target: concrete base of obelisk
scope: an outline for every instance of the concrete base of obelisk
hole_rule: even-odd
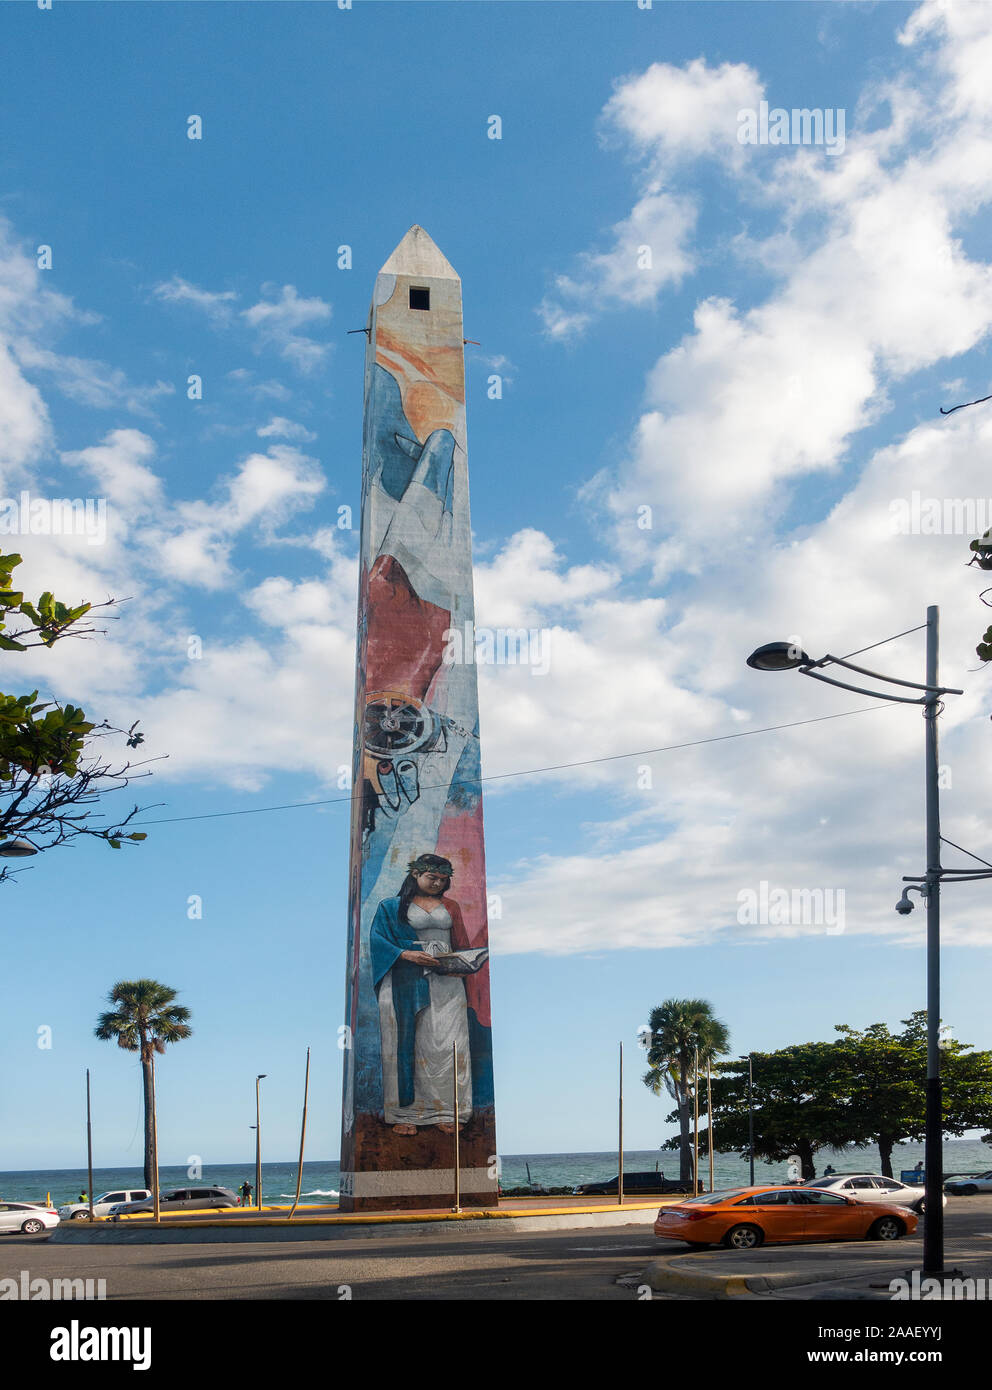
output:
[[[414,1208],[429,1210],[450,1209],[454,1203],[455,1139],[433,1127],[421,1128],[416,1135],[398,1135],[378,1117],[356,1115],[350,1149],[342,1153],[340,1211],[347,1212],[407,1210]],[[493,1110],[477,1110],[459,1134],[458,1166],[460,1182],[459,1205],[464,1208],[492,1206],[496,1204],[498,1184]]]

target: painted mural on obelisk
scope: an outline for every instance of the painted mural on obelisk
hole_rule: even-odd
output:
[[[427,233],[417,225],[409,231],[378,274],[369,319],[366,364],[358,634],[340,1205],[347,1210],[452,1205],[456,1124],[463,1205],[490,1203],[496,1197],[494,1104],[490,1023],[488,947],[476,666],[444,659],[461,646],[445,639],[450,629],[463,633],[474,617],[466,439],[461,281]]]

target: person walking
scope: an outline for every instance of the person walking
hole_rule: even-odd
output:
[[[251,1184],[246,1179],[242,1184],[239,1190],[241,1195],[241,1206],[247,1206],[251,1205],[251,1199],[253,1191]]]

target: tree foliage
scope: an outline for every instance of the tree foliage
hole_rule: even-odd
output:
[[[680,1154],[680,1181],[693,1182],[693,1154],[690,1130],[694,1101],[693,1076],[697,1051],[700,1067],[729,1051],[729,1031],[724,1023],[714,1017],[711,1004],[701,999],[670,999],[651,1010],[649,1021],[649,1032],[644,1040],[648,1043],[648,1069],[643,1078],[644,1084],[658,1097],[665,1091],[675,1101],[680,1133],[677,1144]]]
[[[820,1149],[877,1144],[883,1173],[892,1177],[892,1152],[897,1143],[925,1138],[926,1076],[926,1010],[914,1011],[896,1034],[879,1022],[861,1031],[837,1024],[835,1041],[797,1044],[768,1054],[753,1054],[754,1155],[774,1163],[799,1155],[804,1179],[815,1176],[815,1156]],[[992,1125],[992,1054],[949,1039],[941,1047],[943,1132],[955,1135]],[[713,1129],[716,1149],[748,1154],[747,1060],[717,1063],[713,1091]],[[708,1130],[700,1134],[701,1147],[708,1146]]]
[[[800,1159],[803,1179],[815,1176],[814,1158],[819,1149],[871,1142],[868,1131],[859,1127],[837,1071],[837,1051],[834,1043],[808,1042],[787,1047],[772,1053],[751,1054],[755,1157],[771,1162],[785,1161],[796,1154]],[[736,1151],[745,1157],[749,1152],[748,1063],[746,1059],[718,1064],[713,1085],[713,1128],[716,1148],[721,1151]],[[709,1129],[701,1133],[700,1142],[708,1153]]]
[[[121,1049],[137,1053],[142,1067],[145,1129],[144,1150],[145,1187],[151,1188],[153,1170],[157,1164],[155,1141],[153,1094],[153,1071],[154,1055],[164,1053],[168,1044],[188,1038],[193,1033],[189,1023],[190,1009],[175,1003],[177,992],[159,981],[143,978],[133,981],[118,981],[109,992],[108,1002],[116,1007],[99,1015],[95,1031],[97,1039],[116,1042]]]
[[[135,723],[127,731],[90,720],[78,705],[40,700],[36,691],[17,695],[0,693],[0,840],[25,839],[37,850],[47,850],[83,835],[102,840],[115,849],[146,838],[144,833],[125,829],[140,809],[136,806],[124,817],[110,823],[94,821],[90,808],[109,792],[125,788],[134,777],[151,775],[139,764],[101,757],[96,741],[122,735],[128,749],[137,748],[144,740]],[[96,629],[81,622],[94,609],[88,602],[69,609],[46,591],[34,605],[12,587],[14,570],[22,561],[20,554],[0,555],[0,651],[21,652],[37,646],[52,647],[58,639],[91,635]],[[12,876],[9,866],[0,870],[0,882]]]

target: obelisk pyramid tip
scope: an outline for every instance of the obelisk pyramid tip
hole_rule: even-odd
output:
[[[419,224],[415,224],[408,231],[381,268],[380,274],[384,274],[455,279],[460,278],[454,269],[429,235]]]

